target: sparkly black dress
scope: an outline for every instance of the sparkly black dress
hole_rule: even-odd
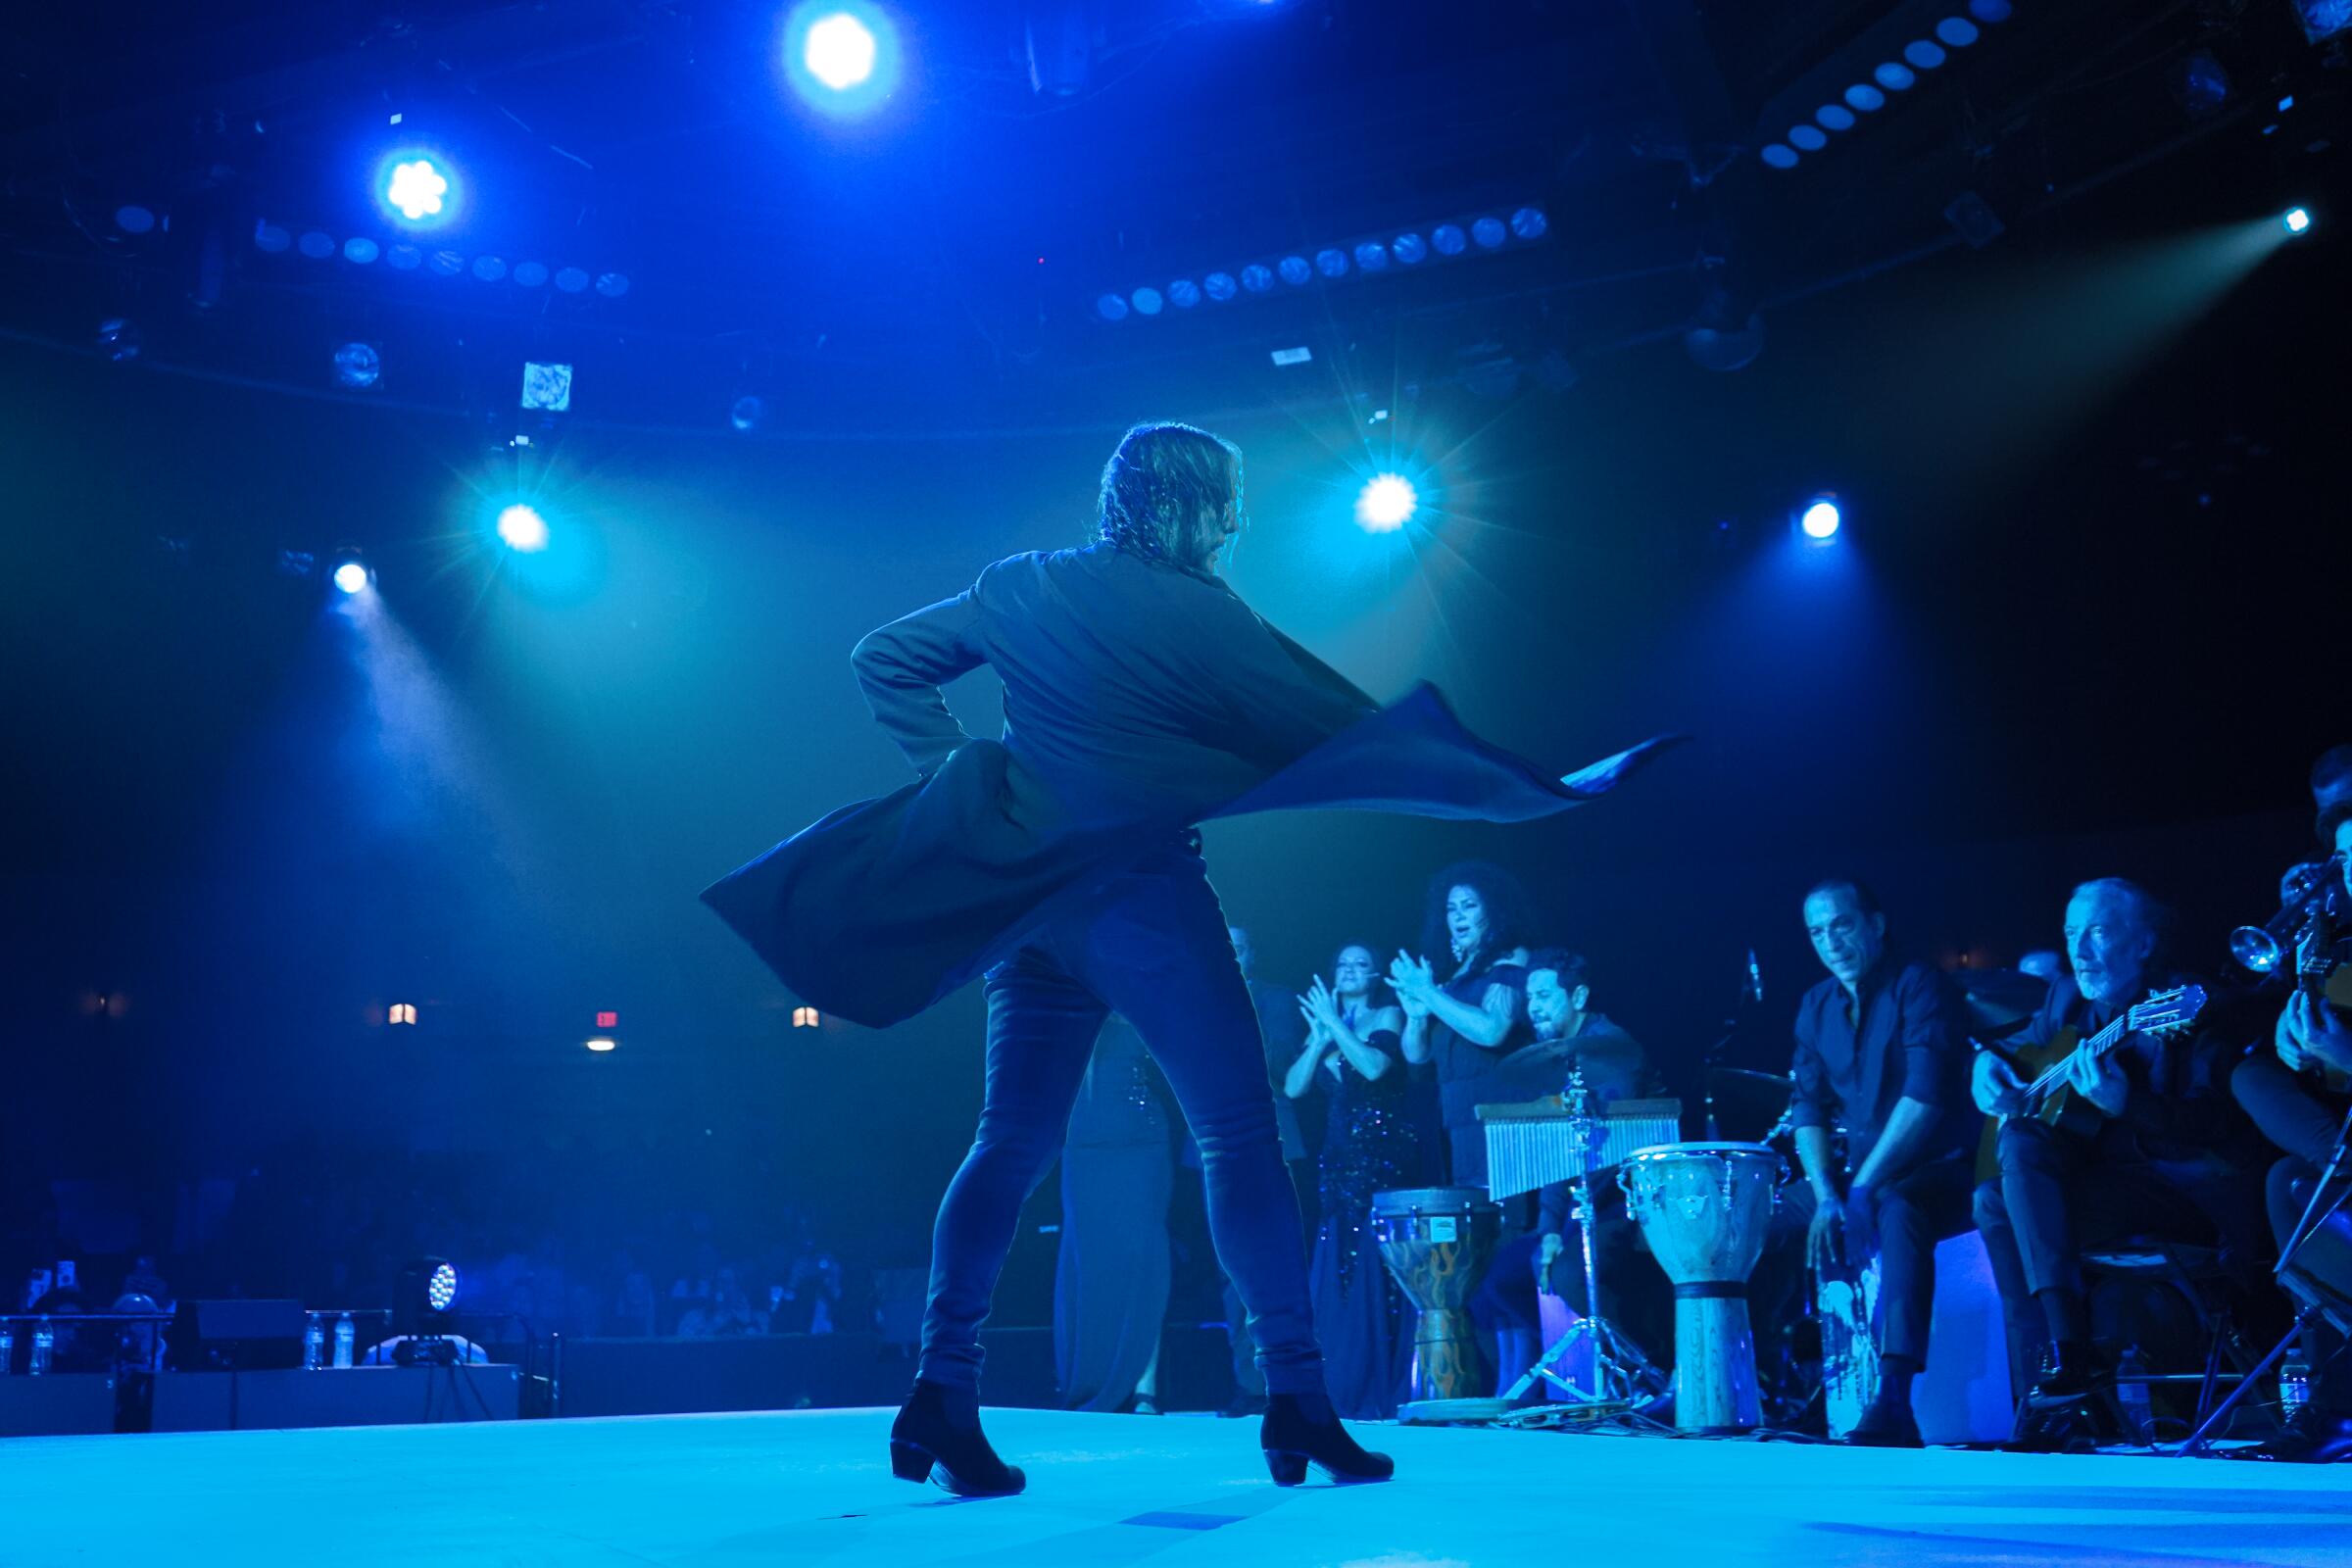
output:
[[[1407,1077],[1396,1033],[1383,1029],[1366,1040],[1391,1057],[1392,1069],[1373,1081],[1344,1063],[1336,1081],[1327,1068],[1317,1068],[1314,1083],[1331,1099],[1318,1183],[1322,1217],[1312,1261],[1310,1282],[1316,1332],[1323,1348],[1327,1382],[1335,1409],[1351,1420],[1394,1417],[1405,1361],[1399,1340],[1399,1304],[1368,1226],[1373,1194],[1420,1184],[1421,1143],[1408,1102]]]

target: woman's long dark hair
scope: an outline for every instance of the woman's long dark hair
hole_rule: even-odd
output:
[[[1218,436],[1184,423],[1163,421],[1138,424],[1125,434],[1102,472],[1098,521],[1099,537],[1119,549],[1195,573],[1207,573],[1210,557],[1226,535],[1229,522],[1238,527],[1242,493],[1242,466],[1238,448]]]
[[[1429,884],[1421,954],[1441,976],[1450,972],[1451,937],[1446,907],[1452,887],[1467,886],[1477,894],[1486,911],[1488,934],[1474,960],[1473,973],[1492,967],[1499,956],[1523,945],[1524,935],[1532,925],[1530,898],[1516,876],[1490,862],[1466,861],[1445,867]]]

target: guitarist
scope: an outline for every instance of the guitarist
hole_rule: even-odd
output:
[[[1881,1260],[1881,1387],[1845,1441],[1871,1446],[1920,1446],[1921,1439],[1911,1407],[1911,1383],[1925,1365],[1935,1284],[1935,1246],[1969,1229],[1973,1170],[1963,1152],[1976,1132],[1964,1115],[1965,1023],[1957,995],[1939,971],[1887,956],[1886,917],[1871,890],[1854,880],[1837,877],[1814,886],[1802,903],[1803,919],[1817,956],[1830,973],[1801,999],[1795,1023],[1792,1119],[1804,1182],[1785,1189],[1775,1239],[1785,1243],[1803,1226],[1806,1258],[1815,1271],[1861,1268],[1875,1251]],[[1851,1179],[1832,1152],[1832,1122],[1842,1122],[1848,1133]],[[1784,1245],[1772,1276],[1776,1298],[1790,1289]]]
[[[2236,1066],[2230,1089],[2261,1132],[2286,1155],[2271,1167],[2266,1194],[2273,1235],[2282,1249],[2296,1230],[2322,1171],[2330,1163],[2352,1098],[2336,1089],[2352,1071],[2352,1024],[2344,1009],[2298,987],[2278,1014],[2271,1052],[2258,1050]],[[2341,1338],[2320,1318],[2308,1332],[2307,1349],[2313,1373],[2308,1401],[2277,1439],[2231,1456],[2287,1462],[2322,1463],[2352,1459],[2352,1364]],[[2326,807],[2320,819],[2320,839],[2332,847],[2352,894],[2352,789]],[[2339,945],[2337,959],[2350,957]],[[2339,962],[2336,978],[2348,972]]]
[[[2032,1112],[2020,1075],[2000,1054],[1982,1051],[1973,1067],[1973,1093],[1980,1109],[2004,1118],[1997,1142],[2000,1178],[1978,1188],[1975,1209],[2017,1346],[2046,1328],[2048,1348],[2029,1403],[2034,1408],[2065,1408],[2114,1385],[2113,1365],[2094,1349],[2081,1259],[2082,1250],[2143,1235],[2207,1247],[2219,1242],[2249,1259],[2261,1255],[2257,1141],[2227,1087],[2234,1052],[2218,1031],[2127,1036],[2102,1057],[2073,1054],[2058,1097],[2075,1099],[2063,1128]],[[2074,985],[2058,988],[2014,1045],[2027,1050],[2090,1038],[2151,991],[2180,982],[2157,962],[2162,911],[2149,893],[2128,881],[2108,877],[2076,887],[2065,911],[2064,936]]]

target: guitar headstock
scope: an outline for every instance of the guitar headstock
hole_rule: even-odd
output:
[[[2190,1027],[2208,1001],[2205,987],[2192,984],[2155,993],[2129,1010],[2128,1032],[2156,1035],[2179,1031]]]

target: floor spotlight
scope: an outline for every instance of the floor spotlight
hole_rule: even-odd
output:
[[[1817,542],[1827,542],[1838,534],[1841,525],[1841,514],[1835,497],[1825,494],[1810,502],[1800,515],[1799,524],[1802,533],[1807,539]]]
[[[546,522],[532,506],[517,503],[507,507],[500,513],[496,521],[496,530],[501,540],[512,549],[520,553],[535,553],[545,550],[549,541],[549,530]]]
[[[448,1364],[457,1360],[457,1347],[448,1342],[456,1327],[454,1309],[460,1290],[457,1269],[446,1259],[426,1256],[408,1263],[401,1269],[394,1291],[390,1328],[399,1343],[394,1351],[395,1360],[407,1365],[421,1361]]]
[[[344,560],[332,572],[331,581],[340,592],[348,596],[357,596],[369,586],[371,574],[367,566],[358,560]]]
[[[1355,504],[1355,519],[1367,532],[1384,533],[1396,531],[1413,515],[1417,506],[1417,494],[1408,480],[1395,473],[1383,473],[1368,481],[1360,491]]]
[[[2299,235],[2308,231],[2312,224],[2311,216],[2305,208],[2295,207],[2283,215],[2282,223],[2289,234]]]

